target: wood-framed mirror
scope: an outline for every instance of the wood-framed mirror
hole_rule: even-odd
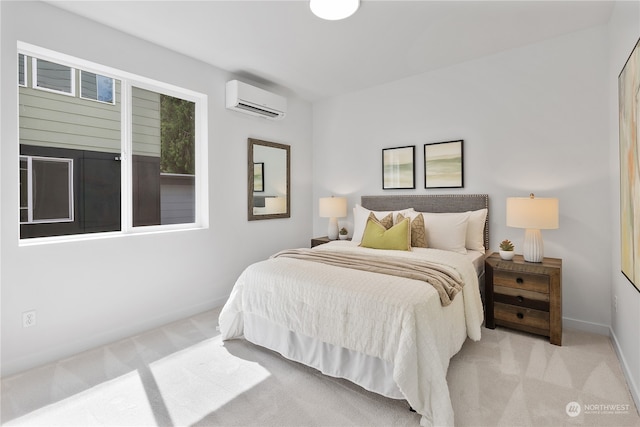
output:
[[[248,138],[248,221],[290,217],[290,146],[283,144]]]

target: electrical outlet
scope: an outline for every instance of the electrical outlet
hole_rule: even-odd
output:
[[[33,326],[37,325],[36,324],[36,313],[35,309],[30,311],[24,312],[22,313],[23,327],[25,328]]]

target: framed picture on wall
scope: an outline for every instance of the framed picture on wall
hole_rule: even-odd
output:
[[[638,237],[640,233],[640,177],[640,121],[640,40],[638,40],[622,70],[618,78],[619,106],[619,144],[620,166],[620,212],[621,270],[624,275],[639,292],[640,290],[640,244]]]
[[[254,192],[264,192],[264,161],[259,163],[254,163]]]
[[[403,147],[387,148],[382,150],[382,162],[383,184],[383,189],[415,189],[415,146],[405,146]]]
[[[463,188],[463,140],[424,144],[424,158],[425,188]]]

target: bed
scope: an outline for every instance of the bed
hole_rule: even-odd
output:
[[[315,368],[327,375],[347,379],[371,391],[393,399],[404,399],[421,417],[421,425],[454,425],[454,417],[446,377],[450,358],[458,352],[467,338],[479,341],[483,314],[481,291],[484,279],[484,248],[489,248],[488,215],[488,195],[362,196],[361,204],[354,206],[354,228],[352,241],[335,241],[309,249],[284,250],[265,260],[251,265],[241,274],[220,314],[219,323],[223,340],[240,338],[275,351],[287,358]],[[371,228],[390,216],[393,220],[394,229],[404,233],[405,227],[424,229],[428,248],[413,246],[409,250],[394,250],[360,246],[368,242]]]

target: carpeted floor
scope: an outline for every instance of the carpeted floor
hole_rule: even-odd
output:
[[[287,360],[277,354],[240,340],[222,343],[215,328],[219,310],[212,310],[143,334],[2,380],[2,425],[30,426],[308,426],[418,426],[419,416],[409,411],[406,401],[391,400],[366,391],[347,381],[326,377],[315,370]],[[640,418],[629,393],[617,358],[608,337],[565,330],[562,347],[553,346],[544,338],[503,329],[484,330],[481,342],[467,341],[461,351],[452,359],[448,375],[457,426],[640,426]]]

